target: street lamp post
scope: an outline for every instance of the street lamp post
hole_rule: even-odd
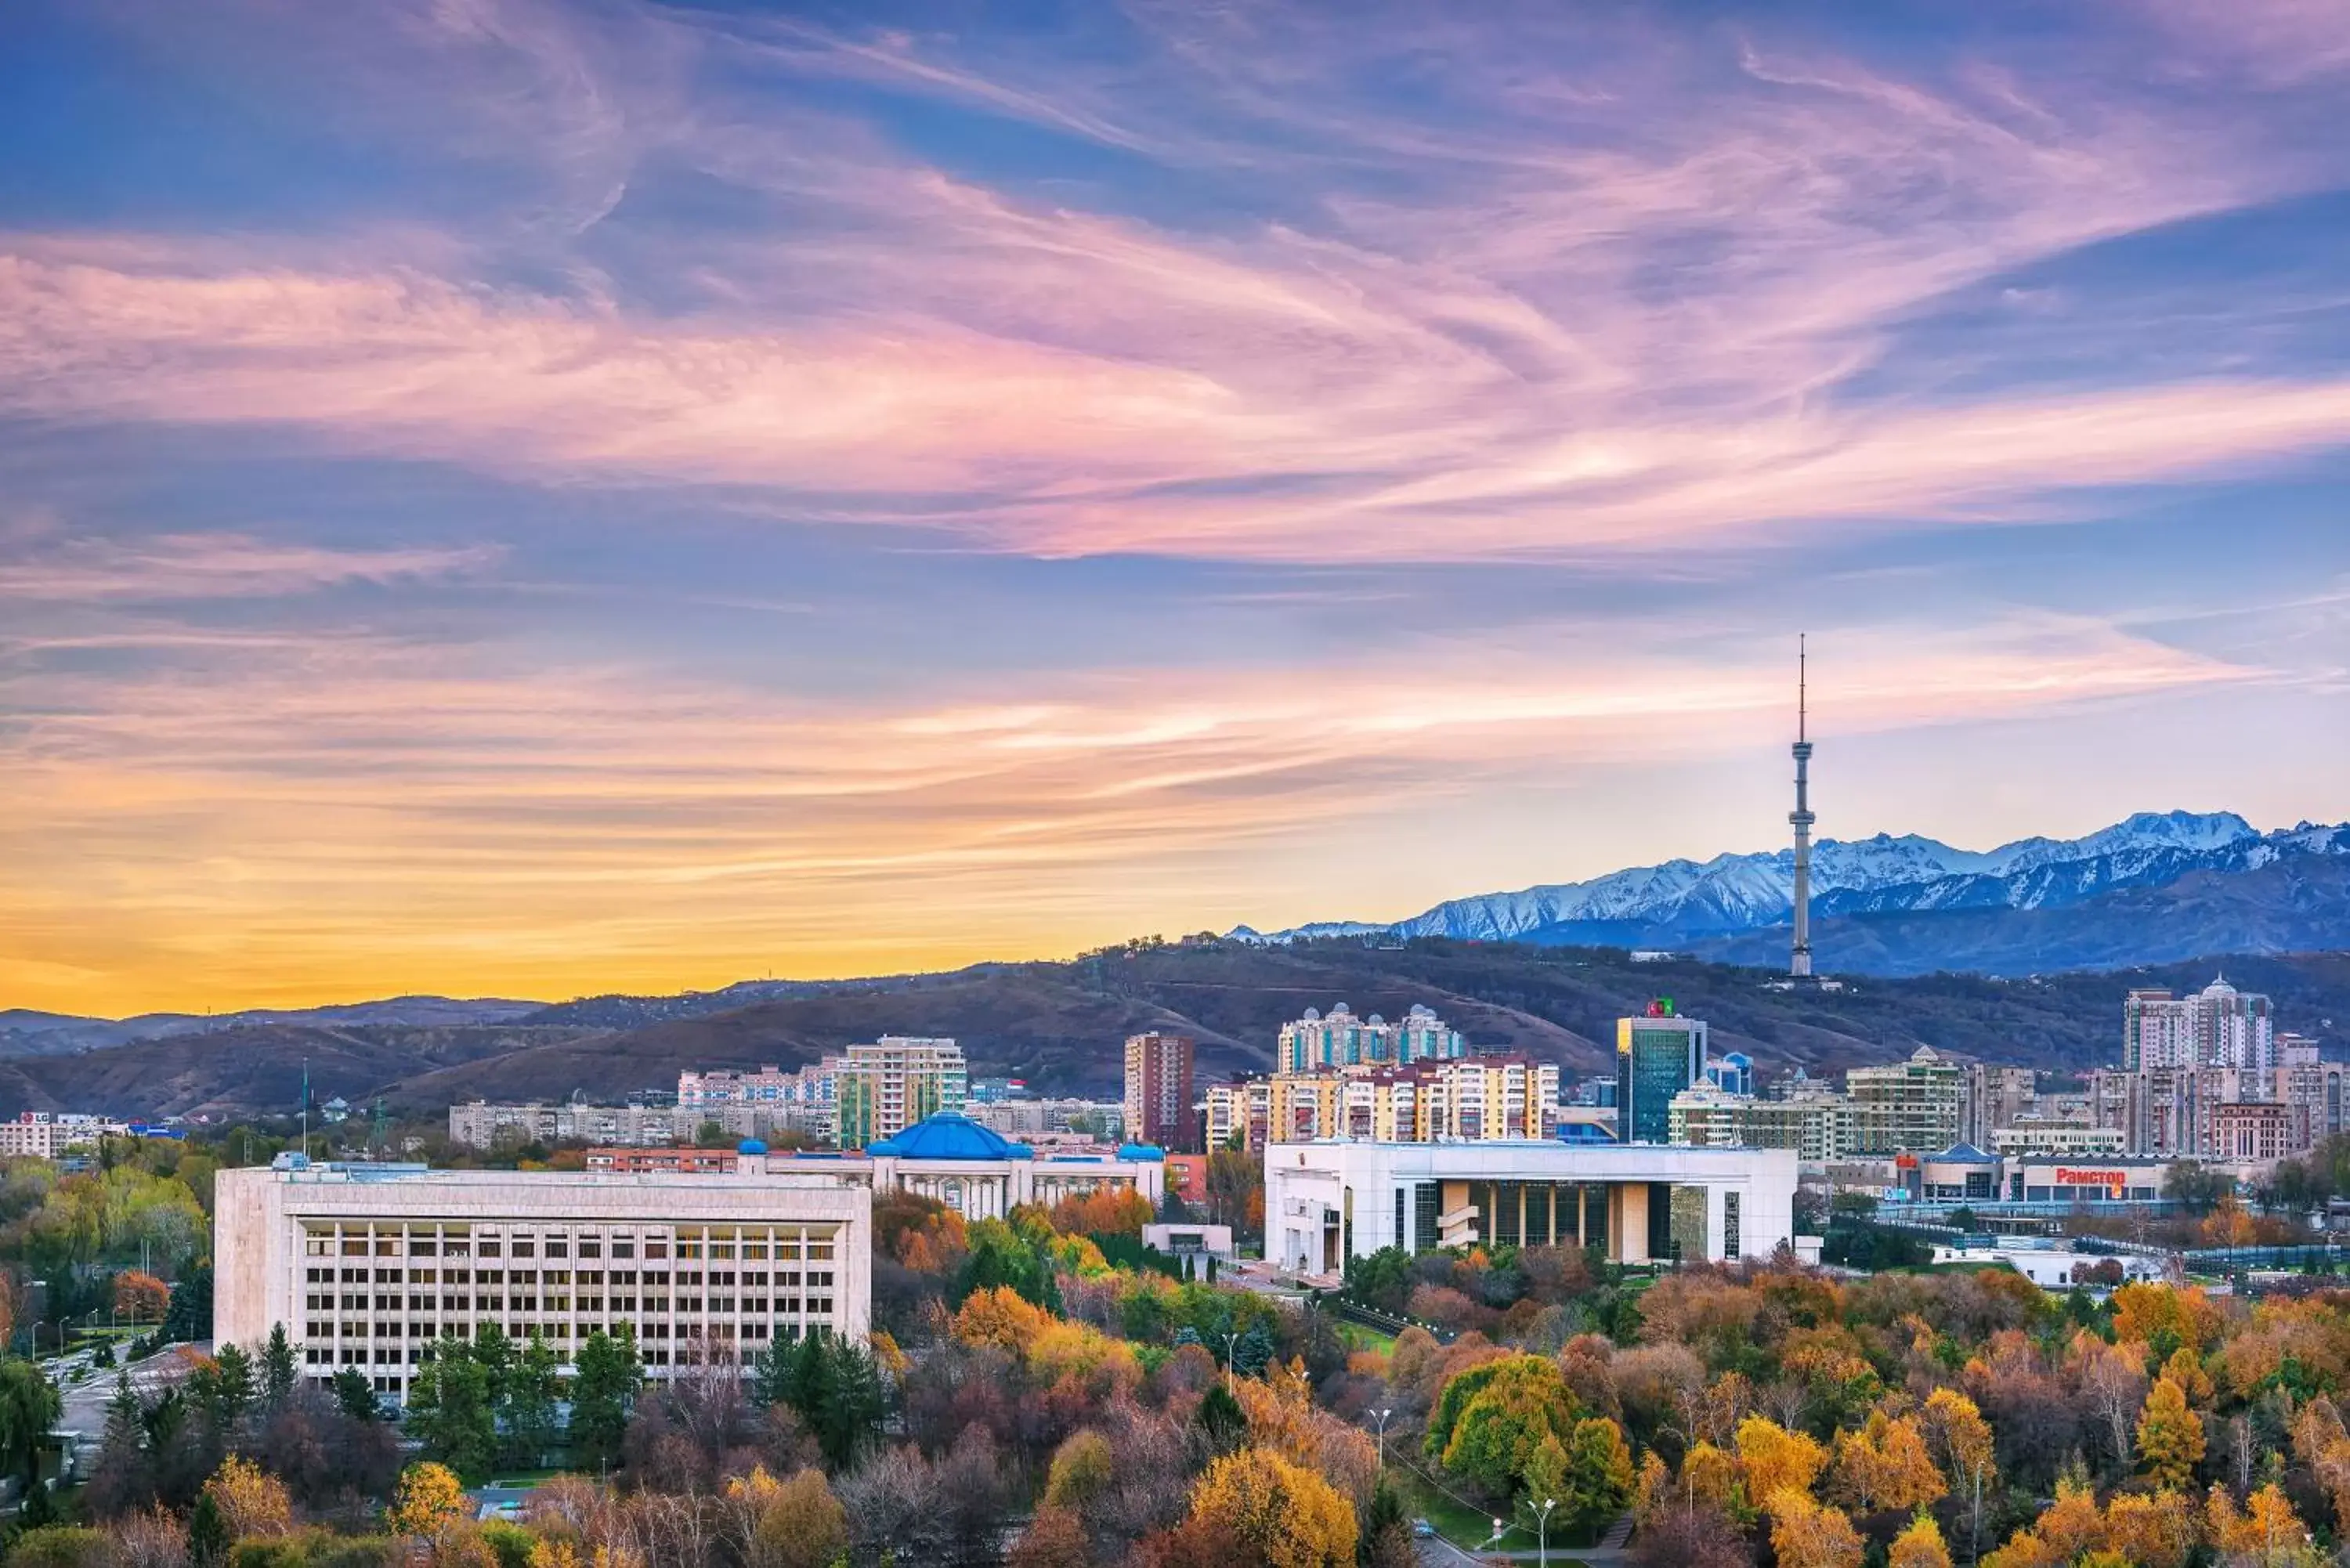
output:
[[[1384,1428],[1393,1413],[1392,1408],[1382,1408],[1369,1412],[1378,1422],[1378,1460],[1380,1468],[1384,1469]]]
[[[1538,1559],[1539,1568],[1546,1568],[1547,1562],[1546,1550],[1546,1531],[1547,1520],[1555,1504],[1556,1499],[1544,1499],[1539,1506],[1538,1518]]]
[[[1227,1392],[1231,1390],[1233,1380],[1233,1361],[1236,1350],[1236,1343],[1241,1334],[1236,1331],[1226,1333],[1223,1336],[1227,1342],[1227,1353],[1226,1372]]]

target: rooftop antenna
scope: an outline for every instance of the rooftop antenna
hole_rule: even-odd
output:
[[[1793,939],[1789,976],[1797,982],[1808,981],[1813,974],[1808,908],[1810,875],[1811,829],[1816,818],[1808,806],[1807,771],[1813,747],[1807,737],[1807,638],[1799,632],[1799,711],[1798,737],[1792,749],[1795,768],[1795,808],[1787,818],[1794,829],[1794,856],[1793,901]]]
[[[303,1061],[303,1075],[300,1113],[301,1124],[301,1142],[300,1152],[304,1159],[307,1159],[307,1111],[310,1096],[309,1075],[309,1064],[307,1054]]]

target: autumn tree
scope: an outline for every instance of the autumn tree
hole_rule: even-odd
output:
[[[2254,1492],[2241,1511],[2224,1488],[2214,1485],[2208,1498],[2205,1533],[2224,1564],[2247,1568],[2314,1568],[2324,1560],[2312,1546],[2310,1535],[2281,1487],[2272,1482]]]
[[[1191,1521],[1210,1532],[1224,1533],[1259,1555],[1273,1568],[1336,1568],[1354,1562],[1357,1527],[1352,1505],[1319,1476],[1266,1449],[1251,1447],[1215,1461],[1196,1484],[1192,1495]]]
[[[231,1454],[204,1485],[203,1493],[212,1499],[221,1519],[234,1538],[285,1535],[291,1527],[291,1502],[285,1484],[246,1459]]]
[[[724,1497],[724,1512],[736,1553],[743,1568],[826,1568],[847,1552],[848,1541],[846,1511],[820,1471],[805,1468],[785,1480],[777,1480],[756,1465],[749,1474],[729,1481]]]
[[[1887,1568],[1951,1568],[1951,1558],[1939,1529],[1929,1513],[1920,1510],[1909,1524],[1892,1541],[1887,1556]]]
[[[1918,1508],[1943,1496],[1948,1489],[1915,1418],[1908,1417],[1889,1420],[1881,1410],[1872,1412],[1863,1428],[1836,1434],[1831,1494],[1864,1514],[1887,1510]]]
[[[466,1504],[463,1485],[455,1472],[443,1465],[429,1460],[411,1465],[403,1472],[387,1521],[396,1533],[430,1538],[465,1516]]]
[[[2197,1543],[2196,1521],[2190,1499],[2179,1491],[2164,1491],[2150,1495],[2123,1491],[2115,1493],[2106,1508],[2104,1538],[2106,1547],[2137,1568],[2186,1568]]]
[[[1790,1490],[1807,1496],[1828,1459],[1827,1451],[1805,1432],[1790,1431],[1766,1417],[1754,1416],[1741,1422],[1734,1439],[1749,1501],[1758,1506],[1770,1507],[1770,1499],[1783,1490]]]
[[[1764,1501],[1773,1521],[1771,1542],[1780,1568],[1860,1568],[1864,1553],[1863,1542],[1842,1510],[1820,1504],[1794,1486],[1782,1486]]]
[[[2184,1392],[2177,1382],[2166,1376],[2157,1381],[2147,1397],[2137,1426],[2137,1447],[2142,1467],[2159,1488],[2178,1489],[2188,1485],[2205,1453],[2206,1442],[2202,1421],[2189,1407]]]
[[[171,1288],[152,1274],[135,1270],[126,1270],[114,1276],[113,1310],[124,1321],[136,1324],[160,1322],[170,1306]]]

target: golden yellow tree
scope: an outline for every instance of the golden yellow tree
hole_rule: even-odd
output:
[[[2118,1287],[2113,1294],[2115,1336],[2119,1343],[2150,1343],[2166,1330],[2181,1344],[2198,1350],[2218,1339],[2223,1320],[2217,1306],[2199,1288],[2135,1281]]]
[[[2166,1376],[2158,1379],[2148,1395],[2137,1426],[2137,1446],[2142,1467],[2159,1487],[2176,1489],[2188,1485],[2205,1453],[2206,1442],[2202,1421],[2189,1407],[2184,1392],[2177,1382]]]
[[[2191,1406],[2207,1407],[2215,1396],[2213,1383],[2204,1367],[2201,1357],[2183,1345],[2164,1364],[2161,1376],[2178,1383]]]
[[[415,1536],[433,1536],[465,1516],[466,1506],[462,1484],[453,1470],[435,1462],[424,1461],[410,1466],[401,1475],[388,1521],[396,1533]]]
[[[2104,1539],[2106,1548],[2141,1568],[2184,1568],[2196,1545],[2196,1523],[2191,1501],[2179,1491],[2164,1491],[2154,1494],[2116,1492],[2106,1507]]]
[[[974,1291],[953,1318],[952,1332],[966,1344],[989,1345],[1021,1356],[1030,1344],[1055,1320],[1049,1314],[1027,1302],[1008,1286]]]
[[[1951,1558],[1940,1531],[1930,1515],[1921,1510],[1890,1544],[1887,1568],[1951,1568]]]
[[[1945,1470],[1952,1491],[1971,1493],[1979,1476],[1986,1487],[1995,1474],[1993,1431],[1972,1398],[1956,1389],[1939,1386],[1929,1396],[1922,1409],[1923,1425]]]
[[[528,1561],[529,1568],[583,1568],[577,1549],[567,1541],[543,1537],[534,1542]]]
[[[232,1538],[279,1536],[291,1529],[291,1502],[286,1485],[248,1459],[231,1454],[206,1482],[203,1491],[211,1497]]]
[[[1705,1505],[1728,1509],[1739,1480],[1738,1463],[1731,1454],[1709,1443],[1700,1442],[1690,1448],[1683,1458],[1679,1472],[1679,1499],[1686,1508]]]
[[[2207,1507],[2207,1535],[2224,1561],[2257,1564],[2264,1568],[2282,1568],[2311,1562],[2314,1557],[2310,1535],[2281,1488],[2271,1482],[2251,1494],[2244,1510],[2239,1511],[2223,1487],[2212,1487]]]
[[[1734,1439],[1749,1502],[1768,1508],[1772,1497],[1783,1489],[1808,1495],[1829,1457],[1826,1449],[1805,1433],[1790,1431],[1766,1417],[1752,1415],[1740,1423]]]
[[[1873,1411],[1863,1428],[1840,1432],[1835,1438],[1831,1495],[1866,1514],[1884,1510],[1914,1509],[1941,1497],[1948,1490],[1914,1417],[1889,1418],[1881,1410]]]
[[[1249,1447],[1215,1461],[1193,1488],[1192,1520],[1226,1531],[1274,1568],[1340,1568],[1354,1562],[1357,1534],[1355,1508],[1322,1477],[1267,1449]]]
[[[2004,1547],[1983,1557],[1983,1568],[2064,1568],[2085,1552],[2095,1549],[2105,1540],[2106,1523],[2090,1489],[2070,1480],[2060,1480],[2054,1501],[2032,1526],[2016,1532]]]
[[[1780,1568],[1860,1568],[1865,1546],[1843,1511],[1818,1503],[1806,1493],[1791,1486],[1779,1488],[1764,1502],[1773,1519],[1772,1543]]]

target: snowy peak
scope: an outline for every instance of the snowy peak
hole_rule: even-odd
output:
[[[2044,909],[2122,888],[2165,885],[2195,870],[2245,870],[2290,855],[2350,855],[2350,826],[2302,824],[2264,836],[2235,813],[2137,813],[2122,822],[2075,839],[2026,838],[1982,852],[1961,850],[1917,834],[1819,842],[1814,850],[1814,907],[1823,915],[1970,908]],[[1774,927],[1792,918],[1793,852],[1782,849],[1627,868],[1592,879],[1455,899],[1388,927],[1351,921],[1321,922],[1268,935],[1243,927],[1232,933],[1242,940],[1271,941],[1373,933],[1478,940],[1650,944]]]

